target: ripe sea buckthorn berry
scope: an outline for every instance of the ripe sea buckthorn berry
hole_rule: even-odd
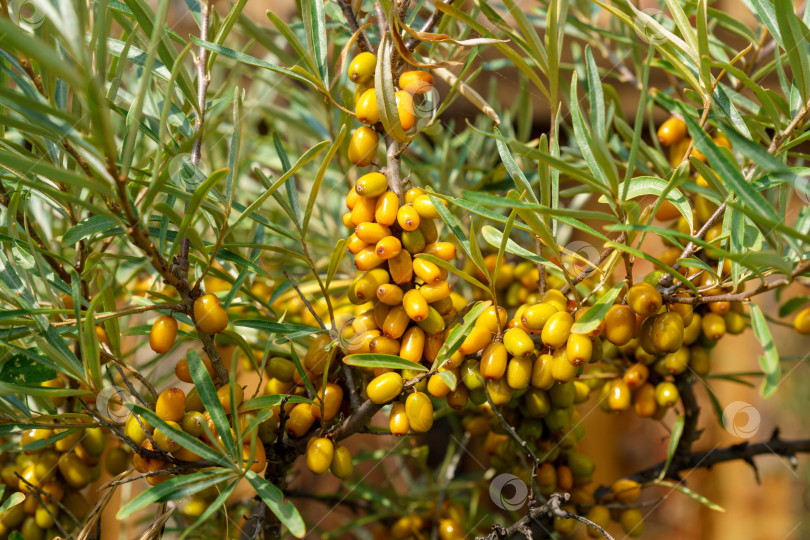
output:
[[[408,417],[406,413],[406,408],[404,403],[398,403],[393,403],[389,416],[389,428],[392,434],[397,435],[405,435],[409,432],[410,426]]]
[[[218,298],[214,295],[209,293],[203,295],[196,299],[193,308],[195,322],[200,329],[207,334],[215,334],[224,330],[228,324],[228,315],[221,305]]]
[[[399,305],[390,309],[384,321],[382,328],[382,333],[386,336],[393,339],[399,339],[405,332],[409,323],[409,317],[403,306]]]
[[[416,432],[425,432],[429,430],[433,423],[433,406],[429,397],[425,394],[421,392],[415,392],[408,396],[405,403],[406,414],[408,418],[410,429]]]
[[[493,404],[497,406],[508,404],[512,397],[512,391],[504,378],[496,380],[488,380],[486,383],[486,390]]]
[[[416,198],[426,193],[423,189],[416,187],[407,190],[404,195],[404,201],[409,204],[414,202]]]
[[[342,222],[344,226],[350,229],[354,229],[354,225],[351,220],[351,212],[348,212],[342,215]]]
[[[156,429],[153,436],[154,440],[158,447],[165,452],[173,452],[177,450],[182,446],[172,438],[168,433],[164,433],[161,429]],[[168,425],[179,430],[183,429],[177,422],[171,421],[167,421]]]
[[[418,289],[419,293],[423,296],[428,303],[432,304],[449,298],[451,291],[449,283],[446,281],[441,281],[431,284],[426,284]],[[448,307],[452,308],[452,301]]]
[[[139,424],[138,419],[133,413],[126,419],[124,433],[137,444],[142,444],[146,439],[146,434],[144,428],[151,434],[154,428],[143,419],[140,420],[144,427]],[[69,450],[71,448],[66,448],[65,451]],[[80,436],[81,432],[76,432]],[[66,439],[60,439],[63,441]]]
[[[411,253],[421,253],[426,244],[424,236],[421,231],[418,229],[413,231],[403,231],[401,237],[402,246]]]
[[[703,315],[701,322],[701,327],[704,335],[710,339],[715,341],[718,340],[724,336],[726,332],[726,324],[724,319],[722,316],[712,312],[710,312]]]
[[[634,390],[645,384],[649,375],[649,370],[647,366],[641,363],[636,363],[629,367],[625,372],[622,378],[629,389]]]
[[[400,349],[400,344],[397,340],[384,336],[378,336],[371,340],[369,347],[370,352],[378,354],[397,355]]]
[[[671,117],[659,126],[657,134],[660,143],[664,146],[670,146],[683,140],[687,132],[687,127],[685,123],[681,118],[675,117]]]
[[[244,391],[242,387],[237,384],[232,387],[234,392],[234,396],[235,402],[232,403],[231,392],[231,386],[227,385],[220,387],[217,391],[218,398],[226,414],[229,414],[240,406],[244,397]]]
[[[535,347],[534,343],[526,332],[519,328],[510,328],[503,334],[503,343],[511,356],[525,356],[531,353]]]
[[[377,299],[389,306],[395,306],[401,304],[404,294],[401,288],[394,284],[386,283],[381,285],[377,288],[376,295]]]
[[[369,88],[368,90],[364,91],[356,105],[355,111],[358,121],[367,125],[373,125],[380,121],[380,117],[375,90],[374,88]]]
[[[383,404],[391,401],[399,395],[402,390],[403,382],[402,378],[398,372],[389,372],[378,376],[368,383],[366,390],[368,398],[374,403],[379,404]]]
[[[690,348],[689,366],[698,376],[705,376],[709,374],[711,370],[711,357],[707,349],[701,346],[694,346]]]
[[[428,378],[426,389],[430,395],[436,398],[441,398],[447,396],[452,390],[438,373],[435,373]]]
[[[407,329],[402,336],[400,349],[398,355],[402,358],[417,363],[421,361],[426,342],[425,333],[419,326],[414,326]]]
[[[375,250],[378,256],[379,257],[384,260],[390,259],[398,255],[402,249],[402,244],[400,240],[393,236],[387,236],[378,241],[375,246]]]
[[[482,376],[486,379],[500,379],[505,374],[507,367],[508,355],[507,350],[503,343],[491,341],[483,350],[480,361],[479,369]],[[484,330],[489,337],[489,331]]]
[[[374,220],[378,223],[385,226],[391,226],[396,222],[397,214],[399,207],[399,199],[395,193],[389,191],[384,193],[377,198],[375,209]]]
[[[655,215],[655,219],[661,221],[671,221],[681,216],[680,211],[675,205],[668,200],[664,200],[659,207]]]
[[[483,378],[480,372],[479,366],[479,362],[473,359],[468,359],[463,362],[460,368],[460,373],[461,379],[465,386],[472,391],[481,388],[483,382]]]
[[[520,318],[521,322],[525,328],[534,331],[541,331],[550,317],[559,311],[552,303],[538,303],[537,304],[527,307],[523,312]]]
[[[164,315],[155,320],[151,328],[149,341],[151,349],[160,354],[168,352],[174,344],[176,338],[178,327],[177,321],[172,316]]]
[[[648,354],[654,356],[658,356],[659,352],[655,346],[655,343],[653,337],[653,325],[655,317],[649,317],[644,319],[639,330],[639,343],[642,349]]]
[[[643,534],[644,528],[644,517],[641,511],[637,508],[631,508],[622,511],[619,520],[623,530],[630,538],[638,538]]]
[[[566,343],[566,348],[567,358],[569,362],[576,366],[582,365],[590,361],[593,349],[593,342],[589,336],[581,334],[570,334]]]
[[[505,308],[498,306],[490,306],[483,311],[476,320],[474,326],[487,328],[493,334],[500,332],[506,325],[508,316]]]
[[[319,437],[312,440],[309,444],[306,453],[306,465],[314,474],[324,474],[330,467],[334,454],[334,445],[331,440],[323,437]]]
[[[259,473],[265,470],[267,460],[265,450],[263,444],[256,444],[252,449],[250,444],[243,444],[242,449],[242,461],[245,466],[250,465],[249,468],[252,472]]]
[[[662,382],[655,386],[655,398],[659,406],[664,408],[673,406],[679,399],[679,392],[676,386],[670,382]]]
[[[374,244],[382,239],[391,235],[390,229],[386,226],[371,222],[365,222],[358,225],[355,230],[355,235],[361,240],[370,244]]]
[[[410,253],[406,250],[402,250],[400,254],[388,260],[388,269],[394,283],[399,284],[410,282],[413,275],[413,262]]]
[[[458,384],[455,390],[451,391],[446,397],[447,403],[453,410],[463,410],[467,405],[469,397],[469,391],[466,386]]]
[[[398,114],[399,121],[401,126],[404,131],[408,131],[414,126],[416,119],[413,98],[410,93],[401,90],[394,93]]]
[[[549,318],[543,327],[541,335],[541,339],[546,346],[554,348],[562,347],[567,341],[570,335],[574,320],[572,316],[566,311],[558,311]]]
[[[376,210],[377,198],[369,197],[358,197],[351,211],[351,221],[356,227],[362,223],[373,222]]]
[[[620,479],[613,483],[610,488],[612,494],[616,501],[625,504],[630,504],[637,500],[641,493],[641,487],[639,483],[633,480],[627,479]]]
[[[421,217],[412,205],[405,205],[400,207],[397,212],[397,222],[404,231],[413,231],[418,229],[421,222]]]
[[[608,395],[608,407],[613,411],[621,412],[629,408],[631,403],[631,392],[627,385],[621,380],[617,380],[610,384]]]
[[[350,211],[354,208],[357,202],[360,197],[354,189],[350,189],[346,196],[345,203],[347,207]]]
[[[745,317],[740,313],[733,311],[729,311],[722,315],[726,323],[726,327],[728,334],[737,335],[743,332],[747,327],[747,322]]]
[[[355,166],[362,167],[368,166],[374,159],[379,141],[379,135],[375,130],[367,126],[360,126],[353,134],[350,140],[348,148],[348,158]]]
[[[185,395],[184,391],[178,388],[167,388],[158,397],[156,404],[155,411],[158,417],[165,421],[179,422],[182,418],[185,412]]]
[[[705,163],[706,161],[706,156],[699,150],[695,147],[693,145],[690,155]]]
[[[386,177],[382,174],[378,172],[371,172],[360,177],[355,184],[354,189],[359,196],[364,197],[370,197],[375,198],[385,193],[388,188],[388,183]]]
[[[456,254],[456,246],[450,242],[433,242],[425,246],[424,253],[430,254],[448,262],[455,258]]]
[[[557,485],[558,489],[567,492],[571,491],[573,487],[573,475],[569,467],[565,465],[561,465],[557,467]]]
[[[438,266],[432,262],[419,258],[413,260],[412,264],[414,273],[427,284],[434,284],[442,280],[442,274]]]
[[[348,239],[347,244],[347,249],[351,254],[355,255],[370,245],[368,243],[361,240],[357,237],[355,233],[352,233]]]
[[[295,405],[289,413],[289,417],[286,423],[287,432],[294,437],[300,437],[306,434],[315,422],[315,419],[312,413],[312,408],[310,403],[300,403]]]
[[[417,322],[424,320],[427,316],[429,311],[428,302],[418,289],[412,289],[404,293],[402,305],[408,317]]]
[[[530,382],[532,374],[532,361],[530,357],[526,356],[518,356],[512,358],[509,362],[507,367],[506,376],[507,384],[514,390],[521,390],[527,387]]]
[[[620,346],[627,344],[633,337],[636,327],[636,319],[635,315],[630,307],[622,305],[615,305],[610,308],[605,318],[605,325],[604,334],[606,339],[615,345]]]
[[[712,139],[715,144],[720,147],[724,147],[730,149],[732,148],[729,140],[722,134],[718,133]]]
[[[311,406],[314,419],[321,419],[325,422],[329,421],[337,415],[343,400],[343,388],[337,384],[331,383],[327,383],[323,388],[319,390],[314,402]],[[321,401],[323,404],[323,419],[321,414]]]
[[[700,314],[694,313],[691,322],[685,325],[683,343],[685,345],[691,345],[699,338],[702,330],[702,318]]]
[[[684,372],[690,364],[690,349],[687,347],[683,347],[676,351],[666,355],[663,360],[667,372],[676,375]]]
[[[647,382],[642,385],[635,391],[634,398],[634,410],[639,417],[650,417],[654,416],[658,408],[655,393],[655,388],[651,383]]]
[[[195,437],[201,437],[204,433],[204,428],[203,426],[205,422],[204,415],[197,411],[186,412],[181,420],[181,426],[183,431]]]
[[[555,383],[552,373],[552,367],[553,357],[548,354],[543,354],[534,361],[532,368],[532,372],[530,384],[534,387],[543,390],[549,389]]]
[[[381,335],[380,330],[371,330],[357,335],[349,341],[346,346],[348,354],[370,353],[369,346],[370,342],[375,338]]]
[[[655,316],[653,320],[652,329],[653,344],[659,353],[668,353],[676,351],[681,347],[684,331],[684,327],[683,320],[679,314],[672,312],[666,312]]]
[[[373,269],[381,265],[385,261],[377,255],[375,246],[372,245],[364,248],[356,254],[354,260],[356,268],[361,271],[365,271]]]
[[[422,219],[434,219],[440,216],[431,199],[426,193],[416,198],[413,202],[413,206]]]
[[[627,296],[627,305],[636,313],[645,317],[649,317],[656,314],[660,310],[662,303],[662,299],[661,295],[655,287],[645,282],[634,284],[628,291]]]
[[[373,78],[377,61],[376,55],[369,52],[361,52],[353,58],[349,65],[347,73],[350,80],[357,84],[362,84],[368,82]]]
[[[481,327],[473,327],[458,349],[463,355],[471,355],[482,350],[490,344],[493,336],[488,329]]]
[[[334,450],[332,460],[330,466],[330,471],[336,478],[345,479],[351,477],[353,470],[352,456],[351,453],[347,447],[341,445],[337,445]]]
[[[462,527],[458,522],[450,519],[439,519],[438,530],[440,540],[463,540],[467,537]]]
[[[566,296],[560,291],[556,289],[550,289],[544,293],[541,299],[541,302],[548,303],[552,304],[558,311],[566,311],[568,304],[568,300]],[[535,267],[534,270],[538,270]]]
[[[91,475],[90,470],[86,464],[74,453],[66,453],[59,458],[58,465],[59,472],[66,482],[72,487],[76,489],[81,489],[91,482]]]
[[[403,72],[400,76],[398,82],[400,88],[412,94],[423,94],[432,90],[433,86],[433,75],[426,71],[409,70]]]
[[[99,427],[89,428],[84,431],[84,435],[81,441],[82,447],[92,456],[96,457],[101,456],[106,448],[106,436],[103,429]],[[39,479],[43,479],[41,475]]]
[[[691,322],[693,317],[693,309],[692,305],[684,303],[673,303],[668,306],[669,311],[677,313],[680,315],[683,321],[684,327],[688,326]],[[683,297],[687,297],[689,295],[686,293],[679,293],[675,296]]]

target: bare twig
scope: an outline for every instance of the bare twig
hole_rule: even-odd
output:
[[[575,286],[581,282],[593,273],[594,269],[607,259],[616,249],[613,247],[608,247],[603,250],[591,267],[581,272],[572,279],[570,283],[566,283],[560,290],[561,294],[566,294],[571,291],[572,285]],[[622,233],[613,241],[616,243],[623,243],[626,239],[626,233]]]
[[[347,0],[336,0],[341,9],[353,34],[359,31],[357,43],[361,51],[374,52],[373,48],[364,31],[360,31],[360,27],[355,14],[350,4]]]
[[[426,21],[424,25],[420,28],[419,32],[424,33],[431,32],[440,22],[444,14],[441,10],[436,9]],[[407,49],[412,51],[422,42],[415,37],[411,37],[405,44]],[[452,5],[455,0],[449,0],[445,3]]]

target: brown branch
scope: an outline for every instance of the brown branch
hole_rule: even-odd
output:
[[[424,25],[420,28],[419,32],[424,33],[431,32],[439,23],[445,13],[437,9],[436,9],[427,20]],[[422,42],[415,37],[411,37],[405,44],[407,49],[412,51]],[[449,0],[446,2],[449,6],[453,4],[455,0]]]
[[[810,439],[803,439],[785,440],[780,438],[777,428],[768,441],[751,444],[747,441],[725,448],[692,453],[677,462],[673,461],[667,470],[666,476],[670,478],[677,478],[680,472],[701,468],[709,468],[721,463],[742,460],[752,464],[755,456],[771,454],[782,457],[794,458],[797,453],[810,453]],[[652,482],[657,479],[666,464],[662,461],[661,463],[628,476],[627,478],[642,483]],[[610,487],[601,485],[594,493],[596,500],[602,499],[610,493]]]
[[[71,276],[65,269],[63,264],[57,261],[49,252],[48,248],[42,240],[38,233],[34,230],[26,227],[26,221],[22,213],[18,212],[16,218],[21,227],[27,230],[31,238],[36,245],[46,263],[51,267],[59,278],[67,284],[71,284]],[[8,208],[10,201],[10,197],[7,192],[4,185],[0,182],[0,204]]]
[[[572,279],[570,282],[565,284],[560,290],[561,294],[566,294],[571,291],[571,289],[592,274],[595,269],[601,264],[615,251],[615,247],[607,247],[599,255],[596,262],[588,269],[583,271]],[[616,243],[623,243],[626,239],[626,233],[622,233],[613,241]]]
[[[479,537],[479,540],[496,540],[508,538],[532,538],[533,525],[545,533],[552,527],[548,520],[555,518],[574,519],[587,525],[609,540],[614,540],[612,536],[602,527],[582,516],[573,513],[563,508],[562,503],[566,502],[571,496],[567,493],[553,493],[544,505],[531,507],[525,516],[507,528],[497,524],[493,526],[493,531],[485,537]]]
[[[374,52],[373,48],[364,31],[361,30],[355,14],[351,6],[347,0],[336,0],[341,9],[347,22],[348,23],[353,34],[359,31],[357,43],[359,48],[361,51]]]

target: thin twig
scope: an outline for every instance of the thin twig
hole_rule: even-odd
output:
[[[364,31],[360,31],[360,27],[355,14],[350,4],[347,0],[336,0],[341,9],[347,22],[348,23],[353,34],[359,31],[357,43],[361,51],[374,52],[373,48]]]

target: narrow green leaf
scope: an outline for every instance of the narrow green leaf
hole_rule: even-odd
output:
[[[283,403],[315,403],[314,401],[302,396],[292,395],[284,395],[277,394],[271,395],[259,396],[244,402],[240,408],[240,410],[261,410],[280,405]]]
[[[586,334],[597,328],[603,320],[614,303],[616,298],[626,284],[623,282],[619,282],[602,296],[598,301],[593,304],[577,322],[571,328],[571,333]]]
[[[781,365],[778,352],[766,320],[761,310],[757,304],[750,303],[751,324],[756,338],[762,346],[765,354],[759,358],[760,366],[765,376],[760,390],[763,397],[767,398],[772,396],[778,387],[781,374]]]
[[[226,479],[222,472],[205,471],[173,477],[140,493],[122,507],[116,515],[116,519],[125,519],[135,512],[157,502],[165,502],[190,496],[202,490],[219,483]],[[224,473],[229,475],[230,471]]]
[[[298,538],[302,538],[306,533],[306,526],[298,511],[292,503],[288,501],[284,501],[284,497],[282,491],[272,484],[262,478],[252,471],[248,471],[245,477],[268,507],[289,530],[292,535]]]
[[[217,432],[220,434],[226,449],[234,459],[241,459],[241,451],[237,451],[236,445],[231,435],[229,423],[212,380],[196,351],[190,350],[186,355],[191,376],[205,409],[209,412]]]
[[[431,367],[431,371],[436,370],[443,366],[447,361],[459,348],[469,333],[479,315],[492,305],[492,301],[486,301],[482,302],[478,302],[464,315],[462,323],[455,326],[450,332]]]
[[[671,430],[669,443],[665,462],[658,477],[659,482],[665,478],[670,464],[673,458],[683,431],[685,422],[685,416],[679,414]]]
[[[682,484],[678,484],[664,480],[657,480],[653,483],[674,489],[690,497],[713,510],[721,512],[725,512],[724,508],[714,503],[705,497],[695,492]]]
[[[345,364],[358,367],[404,369],[420,371],[428,371],[428,368],[422,365],[402,358],[394,355],[377,354],[369,353],[367,354],[356,354],[348,355],[342,359]]]

